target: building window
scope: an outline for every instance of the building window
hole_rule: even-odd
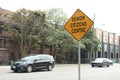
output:
[[[113,39],[110,38],[110,43],[113,44]]]
[[[106,52],[107,50],[107,45],[105,43],[104,48]]]
[[[105,52],[105,58],[107,58],[107,52]]]
[[[2,16],[1,12],[0,11],[0,16]]]
[[[107,44],[108,40],[106,36],[102,39],[104,39],[104,43],[105,41]]]
[[[118,41],[120,40],[116,39],[115,40],[115,44],[118,45],[119,45],[119,42]]]
[[[113,60],[113,53],[111,53],[111,57]]]
[[[118,53],[116,53],[116,58],[119,58]]]
[[[102,41],[101,38],[100,34],[97,34],[97,38],[101,41]]]
[[[114,52],[114,46],[112,44],[110,47],[110,51],[113,52]]]
[[[4,29],[1,25],[0,27],[0,34],[2,34],[2,32]]]
[[[6,37],[6,39],[4,39],[4,46],[7,47],[9,46],[9,41]]]
[[[117,46],[115,46],[115,51],[118,52],[119,52],[119,47]]]
[[[97,37],[100,41],[100,36],[101,35],[97,34]]]
[[[101,56],[101,52],[98,52],[98,58],[102,57]]]

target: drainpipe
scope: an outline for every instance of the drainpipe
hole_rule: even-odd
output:
[[[112,58],[109,56],[111,56],[110,49],[110,33],[108,33],[108,58]]]
[[[113,56],[114,60],[116,60],[116,55],[115,51],[116,53],[115,48],[115,33],[113,33],[113,40],[114,52],[114,58]]]
[[[103,57],[104,49],[103,38],[103,30],[102,32],[102,48],[101,53],[102,51],[101,55],[101,59]]]

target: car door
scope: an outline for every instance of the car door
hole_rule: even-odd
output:
[[[34,65],[35,64],[36,69],[42,69],[46,67],[45,63],[46,64],[45,58],[43,56],[39,56],[39,58],[35,61]]]
[[[109,66],[109,64],[107,60],[103,60],[104,66]]]
[[[48,61],[45,56],[41,56],[40,61],[40,65],[39,63],[40,68],[44,68],[44,70],[47,66]]]
[[[40,64],[39,66],[40,60],[39,59],[35,59],[34,62],[33,66],[35,69],[39,69],[39,68]]]

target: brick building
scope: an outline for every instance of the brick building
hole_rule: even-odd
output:
[[[10,38],[7,32],[4,28],[4,25],[3,24],[9,20],[6,18],[6,14],[12,15],[11,14],[13,13],[9,11],[4,9],[0,8],[0,64],[4,64],[9,63],[10,59],[15,59],[18,57],[16,56],[15,58],[16,53],[19,53],[19,46],[14,43],[13,42]]]
[[[115,62],[119,62],[120,54],[120,49],[119,51],[120,47],[120,36],[116,35],[115,33],[111,33],[106,31],[104,31],[100,29],[95,29],[96,31],[97,36],[100,41],[99,47],[99,51],[93,54],[93,58],[98,57],[102,57],[111,59]]]

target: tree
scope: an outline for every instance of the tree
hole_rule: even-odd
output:
[[[11,16],[9,24],[6,26],[8,26],[7,28],[11,35],[14,41],[18,43],[20,46],[22,56],[24,56],[29,52],[35,48],[37,44],[37,38],[36,34],[38,30],[42,30],[42,26],[44,26],[45,18],[45,13],[40,11],[32,11],[24,9],[20,9]]]
[[[99,41],[93,28],[91,28],[81,41],[85,46],[85,48],[81,50],[84,52],[82,53],[88,56],[87,58],[89,58],[90,63],[92,58],[92,53],[97,51],[98,50],[98,46],[100,42]]]
[[[67,19],[67,16],[64,11],[60,8],[51,8],[53,9],[48,9],[46,12],[46,19],[50,24],[54,24],[54,27],[58,28],[59,27],[63,27],[63,26],[65,23]]]
[[[49,36],[48,35],[48,39],[47,37],[49,45],[51,46],[51,50],[55,50],[53,51],[55,55],[56,51],[60,50],[58,51],[60,51],[61,46],[64,40],[63,40],[65,35],[64,34],[64,25],[67,19],[66,14],[61,10],[63,9],[57,8],[52,8],[54,9],[50,9],[46,11],[46,19],[49,23],[50,27],[49,25],[50,28],[49,33],[53,35]]]

